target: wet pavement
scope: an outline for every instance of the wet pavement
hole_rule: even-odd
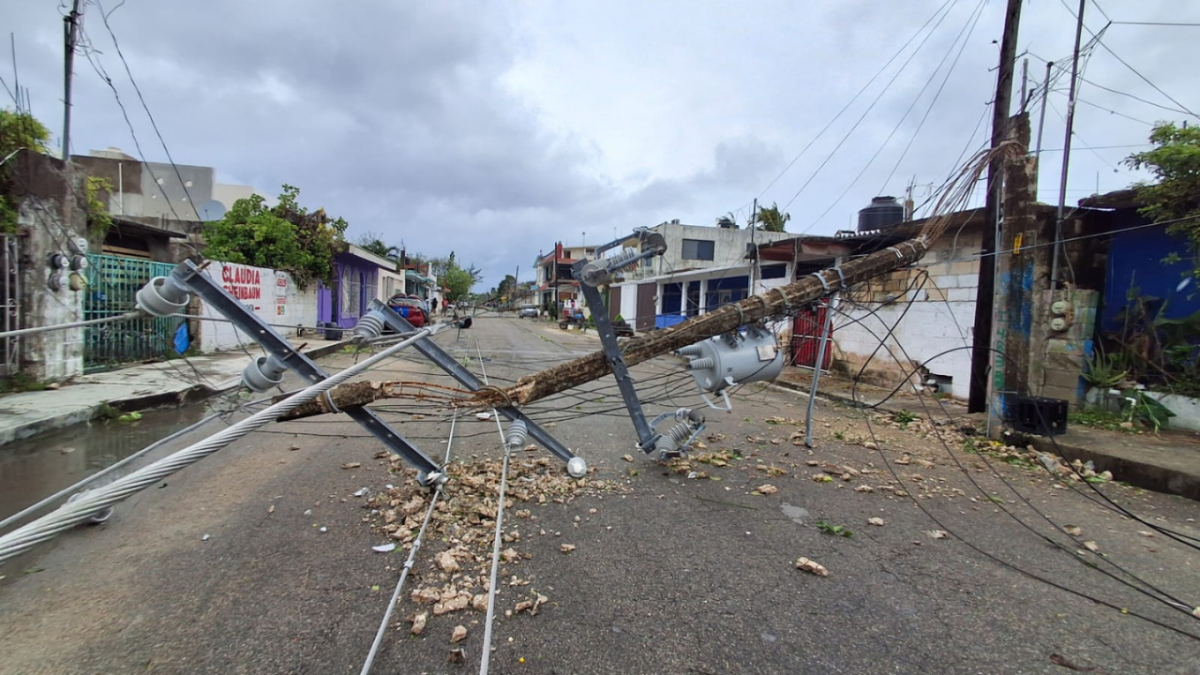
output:
[[[1058,487],[1035,470],[1002,464],[992,473],[973,454],[952,465],[937,438],[895,428],[876,428],[883,451],[866,447],[861,426],[843,410],[820,404],[815,451],[788,443],[805,403],[791,394],[752,386],[735,396],[734,414],[710,414],[706,449],[732,453],[726,466],[696,465],[684,474],[636,455],[631,427],[611,384],[599,383],[526,410],[597,470],[590,478],[617,481],[623,492],[515,505],[504,523],[520,556],[501,568],[492,673],[964,673],[1067,673],[1066,662],[1101,673],[1194,674],[1196,621],[1098,573],[1110,561],[1187,601],[1200,597],[1200,556],[1082,494]],[[376,444],[340,415],[281,424],[216,454],[123,504],[108,525],[71,532],[43,550],[41,570],[0,589],[1,673],[358,673],[407,552],[374,553],[385,537],[359,489],[401,483]],[[406,617],[421,610],[408,591],[442,581],[432,559],[452,542],[426,540],[372,673],[476,672],[483,645],[482,613],[472,609],[431,617],[422,636],[410,636]],[[452,333],[438,338],[460,360],[482,352],[492,381],[500,384],[597,345],[595,340],[512,319],[481,320],[456,343]],[[443,453],[450,424],[435,402],[395,401],[378,404],[383,416],[431,455]],[[1105,494],[1156,524],[1199,537],[1197,503],[1112,485]],[[653,413],[694,402],[694,387],[670,374],[677,364],[662,358],[634,369],[641,382],[660,384]],[[458,420],[452,456],[466,462],[499,455],[496,424],[471,417]],[[438,379],[434,368],[400,359],[372,374],[372,379]],[[1038,513],[1079,530],[1108,557],[1094,555],[1048,526]],[[447,664],[452,628],[465,626],[466,665]],[[533,590],[550,599],[537,616],[509,611]],[[828,567],[828,578],[795,569],[801,555]],[[1054,589],[1033,574],[1114,606]],[[819,530],[819,521],[854,531],[839,537]],[[1176,632],[1138,619],[1137,613],[1162,621]]]

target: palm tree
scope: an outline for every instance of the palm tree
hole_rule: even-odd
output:
[[[738,229],[738,225],[736,220],[736,216],[732,211],[716,219],[718,227],[726,229]]]
[[[780,211],[777,203],[773,203],[771,207],[763,207],[759,209],[754,221],[758,226],[759,230],[772,232],[785,232],[786,223],[790,220],[790,214]]]

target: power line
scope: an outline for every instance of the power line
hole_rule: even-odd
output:
[[[1081,22],[1084,29],[1095,38],[1100,46],[1136,76],[1181,109],[1187,114],[1200,120],[1200,116],[1193,112],[1165,91],[1118,55],[1100,39],[1098,34]],[[1059,1],[1072,16],[1078,20],[1078,16],[1064,0]],[[1106,19],[1107,15],[1101,10]]]
[[[934,96],[908,141],[904,149],[896,161],[892,169],[882,184],[878,194],[885,194],[887,185],[892,179],[906,155],[911,148],[933,109],[960,59],[971,36],[981,17],[984,4],[981,2],[974,20],[970,25],[965,37]],[[936,76],[937,68],[930,77],[930,81]],[[947,55],[953,50],[954,43],[952,43]],[[907,117],[907,110],[901,122]],[[942,63],[946,62],[944,57]],[[942,64],[937,67],[940,68]]]
[[[942,15],[880,92],[846,133],[808,178],[788,201],[781,210],[785,211],[792,204],[836,154],[872,110],[913,60],[937,29],[949,15],[949,10]]]
[[[763,196],[805,153],[851,106],[885,71],[908,47],[927,26],[953,2],[958,0],[947,0],[942,6],[938,8],[881,67],[835,115],[801,150],[767,186],[758,194],[757,199],[762,199]]]
[[[1133,21],[1110,21],[1111,24],[1116,25],[1129,25],[1152,26],[1192,27],[1200,27],[1200,23],[1186,22],[1155,22]]]
[[[89,0],[95,3],[100,10],[103,23],[112,40],[118,56],[158,139],[184,193],[198,221],[203,221],[178,167],[174,161],[163,137],[125,58],[120,47],[119,42],[109,23],[109,17],[111,13],[105,13],[100,0]],[[121,2],[113,11],[121,7],[125,3]]]

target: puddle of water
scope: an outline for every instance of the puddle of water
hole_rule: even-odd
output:
[[[209,412],[203,404],[183,408],[146,412],[139,422],[126,424],[114,421],[82,424],[46,434],[0,446],[0,519],[5,518],[46,497],[140,450],[158,440],[201,419]],[[109,482],[140,467],[140,460],[100,480],[98,484]]]
[[[780,506],[782,513],[798,525],[805,525],[805,520],[811,515],[805,508],[788,504],[783,502]]]

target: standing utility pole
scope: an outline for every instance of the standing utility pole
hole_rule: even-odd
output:
[[[1021,87],[1020,112],[1025,113],[1028,101],[1028,83],[1029,77],[1028,75],[1029,59],[1025,58],[1022,63],[1022,78]]]
[[[1057,289],[1059,277],[1059,261],[1061,250],[1062,227],[1064,219],[1066,192],[1075,108],[1075,95],[1077,83],[1079,54],[1083,27],[1083,20],[1086,0],[1080,0],[1072,61],[1071,76],[1069,88],[1062,164],[1052,257],[1050,287],[1052,292]]]
[[[752,260],[749,276],[748,295],[752,296],[755,295],[755,270],[757,266],[757,250],[755,246],[756,241],[755,232],[756,228],[757,198],[753,199],[753,206],[749,222],[750,232],[751,247],[754,257]]]
[[[991,368],[997,239],[1000,216],[1000,186],[1004,163],[998,159],[992,161],[988,168],[986,202],[986,218],[983,230],[978,277],[978,286],[973,336],[972,365],[968,405],[968,412],[982,412],[988,409],[988,381]],[[1005,140],[1009,116],[1022,0],[1008,0],[1005,23],[1000,44],[1000,57],[993,111],[991,147],[996,148]]]
[[[1043,98],[1041,106],[1035,152],[1034,154],[1035,160],[1039,160],[1041,150],[1045,116],[1047,104],[1052,69],[1055,63],[1051,61],[1046,63],[1046,74],[1043,89]]]
[[[63,161],[69,161],[70,143],[70,130],[72,99],[72,85],[73,67],[79,19],[81,15],[80,8],[81,0],[74,0],[73,7],[70,13],[64,17],[65,51],[64,86],[64,116],[61,151]]]

